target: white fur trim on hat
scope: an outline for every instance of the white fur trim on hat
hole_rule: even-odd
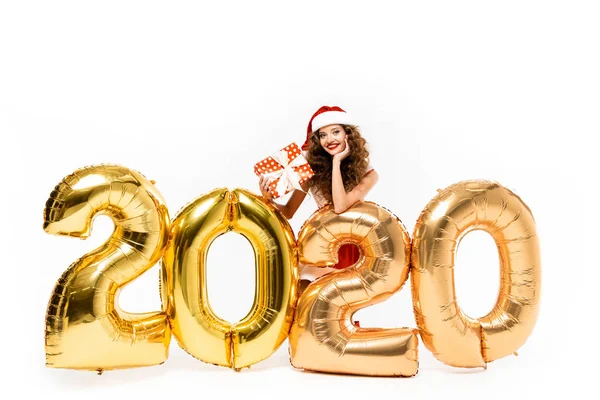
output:
[[[316,116],[313,120],[311,126],[312,132],[318,131],[321,128],[330,125],[335,124],[354,125],[354,123],[351,119],[346,112],[336,111],[326,111]]]

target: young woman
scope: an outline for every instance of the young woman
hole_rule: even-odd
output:
[[[318,109],[309,121],[306,140],[302,147],[305,156],[315,174],[303,187],[305,192],[295,189],[285,205],[274,203],[286,218],[291,219],[305,198],[306,192],[310,192],[320,209],[331,202],[335,213],[342,213],[356,203],[363,200],[378,181],[378,174],[369,163],[369,153],[366,147],[366,143],[355,123],[345,111],[338,107],[324,106]],[[353,245],[342,245],[339,251],[339,263],[332,268],[313,268],[301,265],[301,291],[309,283],[317,277],[338,269],[342,269],[354,264],[359,259],[359,250]],[[270,180],[261,177],[259,183],[262,195],[269,201],[273,201],[269,189]]]

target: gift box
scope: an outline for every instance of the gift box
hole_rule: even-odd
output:
[[[313,177],[314,173],[297,144],[291,143],[271,156],[262,160],[254,165],[254,171],[257,176],[263,176],[267,178],[273,179],[270,185],[270,192],[274,199],[278,198],[286,194],[295,189],[299,190],[303,190],[301,185]]]

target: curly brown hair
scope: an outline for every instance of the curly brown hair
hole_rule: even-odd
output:
[[[360,183],[366,172],[369,164],[368,158],[369,153],[366,147],[366,141],[361,135],[357,126],[351,125],[341,125],[346,133],[350,149],[350,154],[341,162],[340,169],[346,192],[351,190]],[[308,187],[319,193],[328,201],[332,202],[332,156],[323,149],[320,143],[319,134],[317,130],[310,137],[309,149],[308,147],[306,158],[315,174],[307,183]]]

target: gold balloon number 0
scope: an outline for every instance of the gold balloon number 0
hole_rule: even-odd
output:
[[[466,181],[453,185],[440,193],[425,207],[416,224],[413,236],[412,253],[412,283],[413,305],[419,330],[424,344],[441,362],[458,367],[477,367],[511,354],[523,345],[532,332],[538,316],[541,286],[541,269],[539,245],[533,216],[529,208],[516,194],[496,183],[484,181]],[[492,310],[482,318],[476,319],[467,316],[459,307],[454,287],[454,262],[460,240],[469,232],[478,229],[488,232],[496,242],[500,263],[500,286],[497,300]]]
[[[250,366],[270,356],[289,337],[292,366],[308,370],[378,376],[414,376],[418,368],[418,333],[429,350],[442,362],[459,367],[476,367],[512,353],[529,337],[537,318],[540,292],[540,261],[535,225],[531,212],[518,196],[494,182],[462,181],[439,193],[421,213],[411,240],[404,226],[391,212],[371,202],[361,202],[338,216],[328,207],[318,210],[303,224],[297,244],[288,222],[274,209],[249,191],[218,189],[191,202],[171,222],[163,199],[152,183],[138,173],[122,166],[102,165],[80,169],[62,180],[49,197],[44,213],[44,228],[47,233],[85,238],[89,235],[93,217],[100,212],[111,216],[115,223],[115,232],[104,245],[75,261],[56,283],[46,311],[46,360],[49,367],[94,370],[125,368],[160,364],[166,360],[172,331],[181,348],[202,361],[237,369]],[[221,319],[210,308],[206,286],[206,255],[213,240],[231,230],[246,236],[254,250],[257,272],[255,300],[249,314],[235,325]],[[461,238],[474,228],[488,231],[496,242],[500,256],[501,286],[496,304],[489,314],[479,319],[468,318],[457,305],[453,278],[454,258]],[[350,320],[354,311],[384,301],[402,288],[410,273],[417,328],[357,328]],[[154,265],[162,257],[160,293],[164,310],[133,315],[120,310],[116,300],[120,289]],[[355,266],[323,277],[312,283],[298,300],[298,262],[325,267],[337,263],[337,251],[346,242],[358,246],[362,255]]]
[[[296,301],[297,268],[296,244],[293,232],[285,219],[271,207],[267,206],[260,198],[247,191],[239,189],[230,192],[226,189],[217,189],[193,202],[182,209],[172,223],[171,236],[164,258],[162,273],[162,298],[167,300],[167,313],[172,323],[173,333],[181,347],[195,357],[205,362],[237,369],[249,366],[269,357],[286,339],[293,320],[294,305]],[[206,283],[206,262],[208,249],[215,238],[229,231],[235,231],[248,239],[254,251],[257,271],[255,299],[249,314],[234,326],[214,314],[209,304]],[[228,265],[218,266],[227,270]]]

